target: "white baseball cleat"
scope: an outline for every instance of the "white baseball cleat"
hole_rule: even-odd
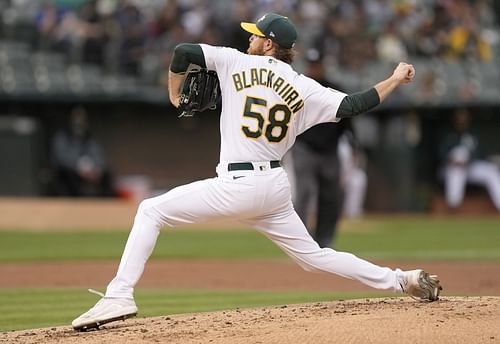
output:
[[[439,295],[442,288],[436,275],[430,275],[426,272],[420,269],[416,269],[418,270],[404,271],[399,280],[399,282],[402,288],[403,292],[409,295],[413,298],[422,301],[435,301],[439,299]]]
[[[72,322],[72,327],[78,331],[86,331],[90,329],[97,329],[100,325],[119,320],[124,320],[132,317],[137,314],[137,307],[133,299],[117,298],[103,298],[97,302],[95,306],[85,313],[81,315]]]

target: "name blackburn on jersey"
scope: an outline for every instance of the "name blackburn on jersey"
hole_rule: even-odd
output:
[[[251,68],[250,71],[242,71],[232,75],[234,85],[237,91],[240,91],[247,88],[258,86],[264,86],[273,89],[283,100],[288,106],[293,113],[295,113],[304,107],[304,101],[300,98],[298,93],[291,84],[286,82],[283,78],[278,76],[271,70],[264,68]]]

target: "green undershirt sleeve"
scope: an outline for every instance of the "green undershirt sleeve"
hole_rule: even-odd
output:
[[[181,43],[174,48],[174,53],[170,67],[170,71],[174,73],[179,73],[186,72],[188,68],[191,63],[198,65],[203,68],[206,68],[206,64],[204,56],[203,51],[199,44]]]
[[[365,112],[371,109],[380,104],[380,99],[378,93],[374,87],[369,90],[357,93],[351,94],[347,96],[343,99],[337,112],[337,117],[342,118],[347,118],[352,117]]]

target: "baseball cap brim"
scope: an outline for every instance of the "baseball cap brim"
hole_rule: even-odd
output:
[[[241,24],[240,24],[243,29],[248,32],[261,37],[265,37],[265,34],[260,31],[257,27],[255,23],[241,22]]]

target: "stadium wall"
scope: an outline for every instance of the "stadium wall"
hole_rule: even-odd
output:
[[[149,180],[152,191],[158,193],[187,182],[214,176],[220,146],[218,112],[207,113],[194,118],[177,118],[175,111],[170,105],[124,101],[106,102],[0,102],[0,159],[2,167],[0,171],[0,196],[51,196],[52,177],[49,158],[50,140],[57,129],[63,126],[72,107],[76,105],[83,105],[88,110],[92,132],[101,144],[115,177],[140,176]],[[384,107],[380,111],[362,116],[372,120],[376,128],[374,141],[361,142],[367,155],[368,188],[366,206],[370,211],[427,211],[431,209],[433,196],[443,190],[437,175],[437,145],[455,107]],[[470,110],[474,117],[474,126],[481,133],[484,144],[492,154],[500,152],[496,129],[500,127],[500,106],[471,106]],[[11,125],[20,119],[31,124],[31,130],[22,129],[23,125]]]

